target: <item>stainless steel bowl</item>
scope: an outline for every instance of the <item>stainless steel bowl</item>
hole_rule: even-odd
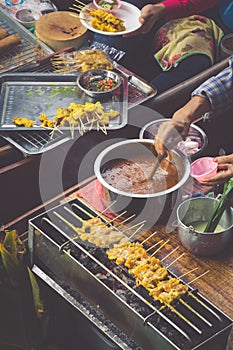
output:
[[[179,205],[177,209],[178,231],[178,235],[181,242],[184,247],[191,252],[197,255],[206,256],[216,255],[216,254],[220,253],[229,245],[233,238],[233,208],[230,208],[229,211],[225,211],[219,223],[223,229],[223,231],[216,233],[210,233],[212,232],[205,233],[194,230],[192,224],[199,222],[208,222],[213,212],[215,206],[218,200],[213,198],[203,197],[198,198],[192,198],[185,201]]]
[[[94,169],[96,176],[103,188],[103,200],[106,206],[111,205],[111,209],[116,215],[126,210],[126,217],[135,214],[136,218],[136,221],[145,220],[148,227],[152,226],[156,223],[162,223],[167,222],[172,215],[173,209],[176,216],[176,209],[181,200],[181,189],[189,177],[190,171],[190,164],[188,158],[186,157],[180,152],[176,150],[171,151],[172,159],[173,164],[176,166],[178,173],[178,183],[174,186],[161,192],[146,194],[136,194],[123,191],[115,188],[105,181],[102,174],[114,164],[117,160],[122,159],[133,160],[137,156],[151,155],[151,153],[155,154],[155,152],[152,140],[130,139],[132,140],[125,140],[114,144],[108,147],[100,153],[96,159],[94,166]]]
[[[189,157],[193,160],[199,157],[200,155],[208,145],[208,140],[207,136],[203,130],[195,124],[191,124],[187,137],[198,142],[198,150],[193,153],[189,154],[188,153],[188,152],[185,153],[182,149],[183,141],[180,141],[177,147],[176,148],[180,150],[186,155],[191,156]],[[148,123],[141,129],[139,134],[139,138],[144,139],[154,139],[154,138],[157,133],[159,126],[164,122],[168,121],[170,119],[166,118],[155,120],[153,121]]]
[[[121,79],[119,75],[113,71],[109,70],[99,69],[94,69],[85,72],[78,77],[77,82],[78,87],[88,95],[92,97],[99,98],[101,98],[112,93],[116,92],[116,90],[120,87],[121,83]],[[106,80],[104,79],[109,79],[114,82],[114,86],[113,87],[105,90],[106,91],[100,91],[102,90],[97,91],[97,84],[101,81]]]

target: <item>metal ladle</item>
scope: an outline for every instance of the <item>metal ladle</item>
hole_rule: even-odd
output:
[[[155,159],[151,172],[148,177],[147,180],[150,181],[153,177],[159,166],[161,162],[165,157],[164,155],[160,154],[158,154],[158,155]]]

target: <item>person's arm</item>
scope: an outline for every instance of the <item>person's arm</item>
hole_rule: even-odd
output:
[[[204,114],[211,110],[211,106],[210,102],[208,98],[196,95],[191,98],[191,100],[173,114],[172,119],[169,120],[161,124],[159,128],[154,142],[157,153],[165,155],[167,149],[171,149],[176,146],[179,142],[187,137],[188,133],[191,123],[198,120]]]
[[[229,66],[223,70],[217,75],[208,79],[207,81],[200,85],[197,89],[193,91],[191,100],[181,108],[175,112],[171,119],[161,125],[155,138],[155,148],[158,153],[165,154],[167,149],[171,149],[181,140],[187,136],[191,123],[198,120],[199,118],[203,116],[204,120],[212,118],[223,113],[233,106],[233,55],[229,61]]]
[[[208,9],[213,7],[219,3],[221,1],[217,0],[166,0],[161,3],[165,6],[166,14],[165,19],[168,21],[172,19],[180,18],[185,17],[196,14],[198,14]]]
[[[125,35],[125,37],[135,36],[135,35],[148,33],[157,22],[162,20],[166,22],[172,19],[181,18],[186,17],[190,15],[198,14],[208,9],[213,7],[220,2],[218,0],[164,0],[166,1],[159,2],[155,4],[148,4],[144,6],[141,10],[141,14],[138,20],[143,24],[139,29],[132,33]]]
[[[233,106],[233,55],[229,60],[229,66],[223,70],[217,75],[212,77],[207,80],[196,89],[193,91],[192,96],[202,96],[206,98],[210,101],[211,107],[211,113],[206,114],[204,119],[209,119],[216,116],[220,115],[226,111]]]

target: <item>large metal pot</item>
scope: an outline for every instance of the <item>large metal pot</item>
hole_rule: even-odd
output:
[[[152,140],[132,139],[116,143],[108,147],[98,155],[94,165],[94,169],[96,176],[103,188],[103,199],[106,206],[111,205],[111,210],[116,214],[126,211],[125,218],[135,214],[135,218],[131,222],[139,222],[146,219],[146,226],[151,227],[156,223],[167,223],[168,219],[171,218],[174,213],[174,209],[181,200],[181,189],[189,177],[190,171],[190,164],[188,159],[180,151],[171,151],[172,161],[176,167],[178,172],[178,183],[174,186],[161,192],[149,194],[137,194],[125,192],[115,188],[105,181],[102,175],[105,170],[108,169],[119,159],[132,160],[137,156],[147,156],[155,153],[153,142]]]
[[[214,210],[214,208],[218,200],[213,198],[203,197],[198,198],[192,198],[185,201],[179,205],[177,209],[178,231],[179,238],[183,246],[190,251],[195,254],[203,256],[209,256],[217,254],[223,251],[229,244],[233,236],[233,209],[229,207],[229,210],[225,211],[219,223],[219,224],[223,229],[223,231],[216,233],[203,233],[193,229],[192,223],[201,222],[208,222]]]

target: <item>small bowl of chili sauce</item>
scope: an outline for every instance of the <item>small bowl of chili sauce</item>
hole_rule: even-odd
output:
[[[77,82],[78,87],[88,95],[92,97],[100,98],[101,96],[103,97],[109,94],[115,93],[118,88],[120,87],[121,83],[121,79],[119,75],[113,71],[101,69],[93,69],[95,70],[90,70],[85,72],[78,77]]]

